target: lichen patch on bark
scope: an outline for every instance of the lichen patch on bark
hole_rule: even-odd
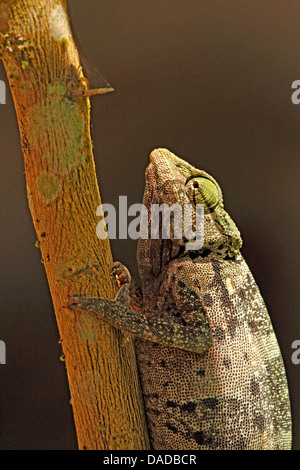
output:
[[[80,105],[66,97],[64,84],[59,82],[55,82],[48,86],[48,95],[44,106],[33,106],[30,115],[32,140],[40,145],[41,149],[45,147],[45,142],[48,142],[47,151],[44,155],[49,170],[56,174],[66,174],[79,164],[84,162],[86,153],[84,150],[84,120]]]
[[[45,172],[41,172],[37,179],[37,186],[39,194],[41,198],[47,205],[56,199],[59,193],[60,189],[60,183],[58,179],[54,174]]]
[[[53,9],[50,14],[49,21],[50,31],[53,38],[58,41],[65,41],[69,39],[71,35],[67,17],[65,12],[62,6],[59,5]]]

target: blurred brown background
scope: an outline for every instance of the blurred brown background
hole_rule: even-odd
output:
[[[69,4],[70,14],[91,61],[116,89],[116,93],[92,98],[92,118],[96,165],[103,201],[118,205],[118,195],[128,195],[128,204],[142,201],[144,173],[150,151],[157,147],[166,147],[196,166],[206,170],[216,177],[224,192],[226,207],[242,232],[244,242],[243,253],[254,274],[268,306],[283,354],[289,379],[294,419],[294,449],[300,449],[300,367],[291,363],[291,343],[300,337],[299,250],[300,210],[299,205],[300,107],[291,103],[291,83],[300,77],[300,5],[298,1],[264,0],[250,2],[198,0],[125,0],[71,0]],[[14,108],[9,91],[6,105],[0,105],[1,170],[0,174],[1,220],[0,339],[5,341],[7,349],[7,365],[0,365],[0,449],[75,449],[76,441],[64,363],[59,360],[62,353],[47,284],[26,200],[23,163]],[[136,242],[129,240],[114,240],[112,244],[114,258],[122,261],[136,274],[135,250]],[[1,64],[0,79],[7,80]]]

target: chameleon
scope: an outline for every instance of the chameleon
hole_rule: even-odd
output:
[[[70,299],[70,308],[79,308],[105,319],[117,328],[133,335],[150,440],[153,450],[290,450],[292,438],[292,426],[288,384],[283,360],[266,306],[254,278],[241,253],[242,240],[238,228],[225,210],[221,188],[215,179],[205,171],[196,168],[166,149],[155,149],[150,156],[150,162],[145,173],[145,187],[143,203],[148,210],[147,225],[151,225],[151,204],[190,204],[194,211],[197,204],[204,206],[204,235],[202,248],[187,247],[185,238],[175,238],[172,234],[166,239],[160,235],[157,239],[138,238],[137,258],[142,288],[132,279],[128,269],[119,262],[112,263],[112,274],[118,281],[120,288],[115,299],[74,297]]]

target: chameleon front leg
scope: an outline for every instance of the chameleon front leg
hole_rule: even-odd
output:
[[[129,284],[124,284],[119,291],[115,300],[96,298],[74,297],[70,299],[69,308],[86,310],[104,319],[117,328],[128,332],[138,337],[151,341],[159,343],[165,346],[182,349],[200,354],[208,350],[212,344],[212,335],[209,322],[203,322],[195,328],[190,326],[177,324],[171,321],[162,320],[146,314],[142,314],[133,310],[129,307],[130,303],[129,288]]]
[[[118,283],[119,287],[125,284],[129,284],[130,307],[135,311],[141,313],[143,312],[143,295],[142,290],[136,283],[132,278],[128,268],[121,263],[117,261],[112,264],[111,271],[112,276],[114,276]]]

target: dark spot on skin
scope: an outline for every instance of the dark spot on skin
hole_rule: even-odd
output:
[[[196,278],[193,279],[193,284],[198,287],[200,286],[199,280]]]
[[[248,322],[248,324],[253,334],[254,333],[258,331],[258,326],[254,320],[252,320]]]
[[[171,401],[167,401],[166,403],[166,407],[169,408],[176,408],[178,406],[175,402]]]
[[[166,364],[164,360],[162,360],[160,364],[161,366],[165,368],[166,366]]]
[[[208,445],[212,444],[212,437],[207,435],[205,435],[203,431],[199,431],[192,434],[192,438],[200,445],[204,444]]]
[[[243,300],[247,299],[246,298],[246,293],[244,289],[240,289],[238,292],[239,297]]]
[[[170,382],[171,381],[168,381],[164,383],[163,386],[164,388],[165,386],[165,388],[169,386]]]
[[[226,256],[223,257],[224,260],[234,260],[235,255],[234,253],[230,253],[229,251],[224,252],[226,253]]]
[[[249,360],[249,356],[247,352],[245,352],[244,354],[244,358],[247,362]]]
[[[232,339],[233,338],[234,338],[236,334],[237,320],[232,318],[231,318],[228,323],[228,331]]]
[[[183,269],[183,265],[181,265],[177,267],[177,270],[180,271]]]
[[[204,377],[205,375],[205,369],[200,369],[196,372],[197,374],[198,375],[201,377]]]
[[[226,369],[230,369],[231,365],[231,361],[229,357],[224,357],[223,360],[223,365],[224,365]]]
[[[173,283],[176,281],[176,276],[173,274],[172,273],[171,280]]]
[[[202,250],[204,251],[200,252],[200,256],[204,258],[205,257],[209,256],[212,252],[210,249],[204,249]]]
[[[206,306],[212,306],[213,304],[213,299],[211,295],[210,294],[206,294],[205,296],[204,294],[203,301]]]
[[[175,312],[177,311],[173,312],[173,316],[176,317],[181,317],[181,312]],[[167,310],[169,310],[168,308]]]
[[[180,280],[177,282],[177,285],[181,288],[185,288],[186,284]]]
[[[225,339],[225,335],[224,331],[221,327],[217,326],[215,329],[215,335],[216,339],[220,341]]]
[[[219,402],[217,398],[213,397],[210,398],[202,399],[202,402],[206,409],[207,408],[212,409],[212,410],[216,408]]]
[[[255,396],[259,395],[260,391],[259,383],[257,382],[253,379],[251,379],[250,388],[251,394]]]
[[[195,259],[199,258],[199,252],[197,251],[190,251],[188,254],[188,255],[191,260],[195,260]]]
[[[196,403],[192,402],[188,402],[190,403],[187,403],[181,406],[181,410],[184,411],[189,412],[187,413],[192,413],[195,409],[196,407]]]
[[[172,425],[170,424],[172,423],[167,422],[166,425],[166,427],[170,430],[175,433],[178,433],[178,431],[176,427]]]
[[[201,431],[197,431],[199,432],[195,432],[192,436],[193,438],[199,445],[204,444],[204,433]]]
[[[260,431],[264,431],[265,429],[265,420],[263,416],[261,415],[259,415],[254,418],[254,423]]]

